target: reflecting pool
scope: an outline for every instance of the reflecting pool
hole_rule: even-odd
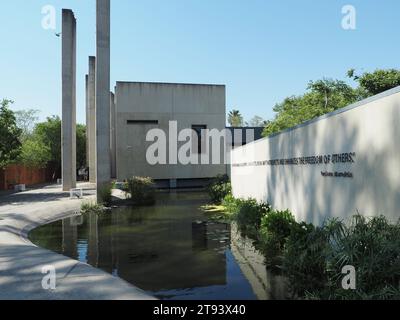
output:
[[[199,208],[208,202],[207,194],[199,192],[159,193],[156,206],[135,208],[118,208],[109,213],[99,215],[91,214],[83,216],[76,216],[43,226],[31,232],[30,240],[37,245],[96,267],[125,280],[161,299],[183,300],[188,299],[210,300],[239,299],[247,300],[280,298],[281,292],[280,279],[267,274],[263,259],[246,239],[241,238],[233,224],[210,222]]]

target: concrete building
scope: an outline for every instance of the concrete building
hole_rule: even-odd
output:
[[[185,142],[177,142],[176,134],[185,129],[190,129],[199,139],[195,153],[199,158],[214,147],[211,143],[207,143],[207,138],[202,136],[201,129],[216,129],[223,132],[226,122],[226,86],[220,85],[158,83],[126,82],[117,82],[115,95],[116,105],[116,175],[118,180],[124,180],[134,176],[149,176],[167,187],[180,187],[191,186],[204,183],[204,181],[217,175],[226,173],[226,167],[223,161],[218,164],[182,164],[177,158],[177,153]],[[168,153],[165,164],[151,164],[146,157],[147,150],[154,142],[146,142],[146,137],[150,129],[159,129],[167,134],[167,141],[166,146]],[[223,143],[219,150],[221,158],[225,156]],[[176,121],[176,128],[170,126],[170,121]]]
[[[263,138],[263,135],[264,127],[228,127],[226,128],[230,133],[231,138],[232,136],[232,141],[226,141],[227,143],[231,142],[231,146],[232,148],[233,149],[239,146],[243,146],[247,144]]]

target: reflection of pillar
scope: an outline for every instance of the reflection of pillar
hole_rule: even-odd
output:
[[[99,268],[109,273],[113,273],[114,268],[113,267],[113,242],[112,238],[114,233],[109,231],[115,227],[112,224],[112,216],[115,214],[106,215],[101,217],[98,222],[98,233],[99,231],[97,242],[98,240],[98,250],[99,254],[98,259],[98,268]],[[102,227],[106,229],[105,231],[102,231]]]
[[[110,95],[110,142],[111,162],[111,178],[116,178],[116,139],[115,118],[116,114],[115,97],[114,93],[111,92]]]
[[[72,188],[76,188],[76,20],[72,11],[64,8],[62,11],[62,172],[63,190],[68,191]]]
[[[102,187],[110,182],[111,174],[110,147],[110,0],[97,0],[97,9],[96,22],[97,20],[96,45],[97,50],[96,59],[96,140],[97,166],[97,195]]]
[[[98,265],[99,254],[98,237],[98,215],[95,213],[90,213],[88,216],[89,229],[88,242],[88,263],[93,266],[97,267]]]
[[[115,271],[118,272],[119,266],[119,257],[121,245],[119,242],[120,237],[118,231],[117,232],[113,232],[111,236],[111,244],[112,264],[113,274],[115,274]],[[111,216],[111,224],[113,227],[113,229],[117,229],[118,230],[119,223],[119,219],[120,215],[119,212],[114,212]]]
[[[89,122],[90,131],[89,134],[89,157],[88,161],[89,165],[89,177],[91,183],[96,183],[96,109],[95,92],[96,88],[95,84],[96,80],[96,76],[95,72],[96,66],[96,58],[93,56],[89,56],[89,71],[88,84]]]
[[[78,259],[77,245],[78,235],[78,229],[77,225],[71,223],[71,219],[66,219],[62,221],[63,240],[62,238],[63,248],[63,254],[74,259]]]

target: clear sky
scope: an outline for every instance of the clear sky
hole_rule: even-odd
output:
[[[112,12],[111,65],[112,89],[116,80],[135,81],[179,82],[227,84],[227,110],[234,108],[241,110],[246,119],[259,115],[268,119],[273,117],[272,107],[288,95],[303,93],[309,81],[325,77],[345,79],[347,69],[354,68],[363,71],[372,71],[377,68],[400,68],[400,0],[168,0],[111,0]],[[41,109],[41,120],[50,115],[61,113],[61,40],[53,33],[61,31],[61,8],[72,8],[77,18],[78,51],[77,66],[77,116],[80,123],[85,122],[85,87],[84,78],[87,71],[87,56],[95,54],[95,0],[0,0],[0,39],[1,43],[0,60],[0,97],[15,100],[14,109]],[[342,7],[348,3],[357,9],[357,30],[345,30],[341,27]],[[43,16],[41,10],[44,5],[53,5],[57,10],[57,30],[44,30],[41,25]]]

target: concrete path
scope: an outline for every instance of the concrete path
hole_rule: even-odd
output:
[[[63,256],[35,246],[27,240],[27,233],[36,227],[71,215],[79,211],[82,201],[94,200],[94,192],[89,184],[79,186],[85,189],[84,200],[75,199],[70,201],[68,193],[63,193],[58,186],[51,186],[15,194],[0,196],[0,299],[7,300],[107,300],[143,300],[154,299],[141,290],[120,279],[98,269]],[[55,266],[57,274],[57,289],[48,291],[42,288],[42,280],[45,275],[42,272],[42,268],[48,265]]]

